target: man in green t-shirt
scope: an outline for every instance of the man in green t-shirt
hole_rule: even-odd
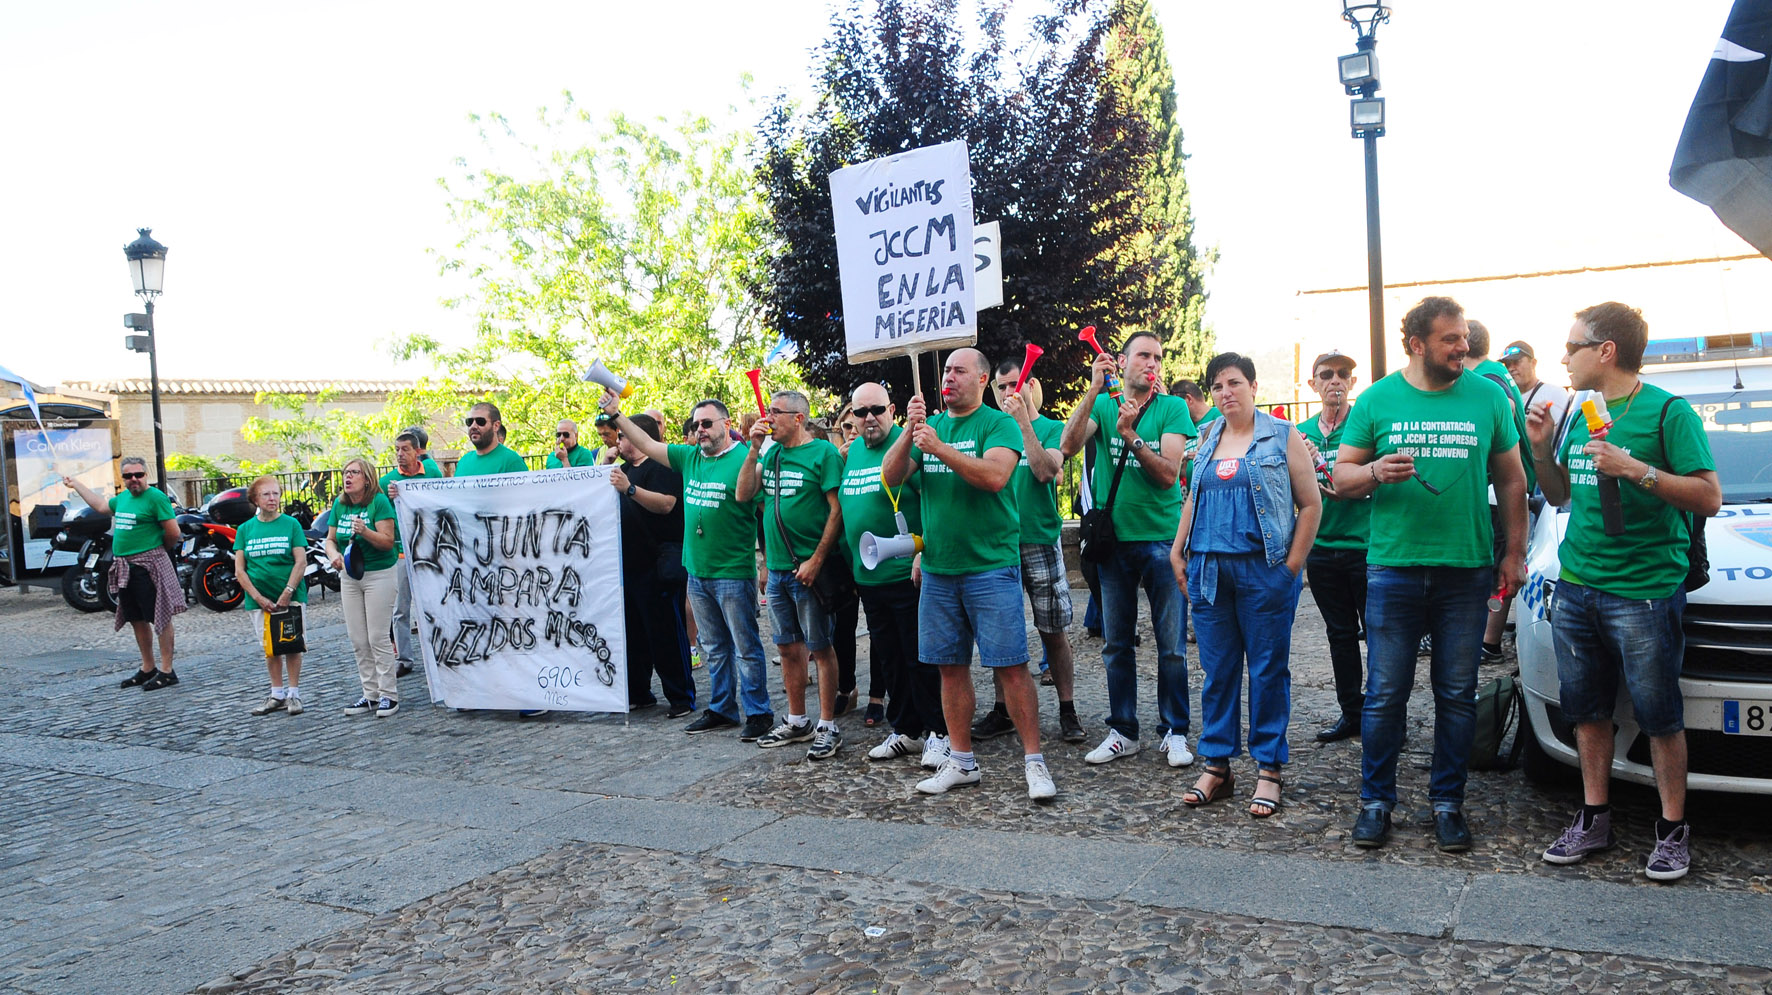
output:
[[[1072,620],[1073,608],[1059,537],[1060,527],[1056,486],[1064,461],[1059,449],[1064,424],[1039,413],[1043,391],[1039,379],[1030,377],[1018,393],[1015,388],[1022,374],[1022,360],[1010,358],[997,364],[992,386],[999,408],[1014,419],[1022,436],[1023,454],[1013,478],[1021,524],[1020,557],[1022,583],[1031,604],[1034,624],[1042,642],[1046,666],[1058,695],[1061,738],[1068,742],[1081,742],[1086,737],[1073,702],[1074,665],[1067,630]],[[1014,730],[998,679],[994,707],[972,725],[973,739],[995,738]]]
[[[1359,735],[1363,700],[1363,665],[1359,638],[1364,626],[1367,572],[1366,553],[1371,503],[1368,497],[1348,499],[1328,486],[1352,404],[1350,396],[1357,381],[1354,359],[1334,349],[1315,358],[1310,386],[1323,402],[1319,414],[1299,424],[1299,430],[1317,449],[1327,468],[1318,485],[1323,501],[1321,524],[1305,565],[1312,595],[1323,617],[1340,713],[1336,721],[1316,733],[1318,742],[1333,742]]]
[[[859,425],[859,438],[849,445],[839,497],[846,543],[872,643],[872,656],[880,671],[886,696],[886,718],[893,732],[867,754],[870,760],[892,760],[922,750],[922,766],[935,771],[947,757],[949,746],[941,703],[939,670],[918,660],[918,590],[912,579],[912,555],[880,559],[871,568],[860,555],[864,534],[887,540],[901,533],[897,516],[903,514],[906,534],[921,535],[920,475],[914,465],[906,482],[896,489],[885,487],[881,468],[886,454],[904,431],[893,422],[895,408],[882,384],[866,383],[856,388],[852,398],[853,414]]]
[[[620,398],[606,390],[600,403],[610,422],[638,451],[681,474],[684,481],[684,524],[683,555],[689,604],[697,625],[697,638],[710,681],[708,709],[684,728],[691,735],[741,725],[739,708],[743,709],[741,741],[757,741],[774,727],[758,619],[756,547],[757,498],[738,499],[739,474],[746,458],[746,449],[731,439],[729,411],[723,402],[710,398],[695,405],[690,418],[695,445],[667,445],[644,432],[620,412]]]
[[[1469,333],[1467,339],[1469,351],[1463,361],[1466,370],[1490,380],[1507,391],[1513,408],[1516,432],[1521,441],[1520,454],[1526,478],[1526,493],[1529,497],[1537,487],[1536,474],[1526,441],[1524,416],[1525,406],[1521,392],[1509,368],[1489,357],[1490,333],[1480,321],[1469,319],[1467,323]],[[1503,609],[1488,616],[1482,643],[1482,664],[1497,665],[1502,662],[1501,640],[1506,628],[1508,604],[1505,600]],[[1499,507],[1491,503],[1492,526],[1498,538],[1503,534]],[[1495,553],[1498,564],[1502,553],[1499,542]]]
[[[403,553],[403,545],[398,538],[398,524],[396,519],[396,537],[395,552],[400,558],[395,568],[397,579],[395,606],[391,617],[397,660],[397,676],[404,676],[411,672],[418,657],[413,631],[414,619],[411,610],[411,589],[408,569]],[[413,429],[406,429],[395,437],[395,469],[382,476],[377,483],[391,502],[397,499],[399,481],[407,479],[437,478],[442,474],[435,464],[422,460],[420,440]]]
[[[490,402],[481,402],[473,407],[464,421],[472,449],[459,457],[454,476],[474,476],[527,471],[528,467],[523,458],[501,442],[504,427],[498,406]]]
[[[1511,402],[1501,387],[1464,369],[1468,330],[1461,305],[1447,297],[1428,297],[1411,309],[1402,322],[1408,366],[1368,387],[1349,417],[1334,467],[1334,491],[1345,501],[1372,495],[1366,607],[1369,670],[1361,726],[1363,758],[1360,814],[1351,834],[1357,847],[1380,847],[1388,837],[1397,796],[1396,776],[1421,635],[1431,634],[1431,679],[1435,694],[1435,745],[1429,794],[1439,849],[1447,853],[1469,850],[1472,838],[1462,810],[1475,725],[1476,684],[1487,597],[1496,590],[1517,591],[1523,580],[1526,533],[1525,481]],[[1493,481],[1507,540],[1498,568],[1487,500]]]
[[[558,423],[556,431],[556,449],[547,456],[544,462],[544,468],[550,469],[567,467],[592,466],[597,464],[597,451],[585,448],[579,445],[578,427],[574,421],[567,419]]]
[[[1547,503],[1570,506],[1569,522],[1558,550],[1560,574],[1549,610],[1557,662],[1561,713],[1574,728],[1585,798],[1571,825],[1542,856],[1550,864],[1571,864],[1615,844],[1608,795],[1615,744],[1615,715],[1620,675],[1632,701],[1635,721],[1648,740],[1662,807],[1645,876],[1663,882],[1684,877],[1690,866],[1690,830],[1685,818],[1687,755],[1680,677],[1684,656],[1683,615],[1690,537],[1687,515],[1712,516],[1720,510],[1721,492],[1703,422],[1687,401],[1642,381],[1639,372],[1649,330],[1639,310],[1610,301],[1579,311],[1567,338],[1565,360],[1573,388],[1604,398],[1611,426],[1593,434],[1580,414],[1567,419],[1566,437],[1559,442],[1549,400],[1527,413],[1527,432]],[[1607,534],[1601,507],[1606,484],[1616,490],[1624,526],[1622,534]]]
[[[75,491],[95,512],[112,515],[113,563],[109,577],[103,579],[118,604],[113,630],[130,623],[142,660],[139,670],[121,682],[121,688],[140,687],[146,692],[179,683],[174,668],[174,633],[171,617],[186,610],[185,596],[166,546],[176,547],[182,538],[173,507],[165,493],[148,485],[145,459],[127,456],[119,462],[125,490],[107,500],[73,477],[62,477],[62,483]],[[160,656],[158,671],[154,661],[154,642],[157,634]]]
[[[1061,440],[1061,452],[1068,460],[1093,436],[1098,448],[1092,494],[1097,507],[1106,508],[1119,542],[1112,554],[1098,565],[1105,644],[1102,656],[1109,690],[1109,732],[1100,745],[1084,756],[1087,763],[1100,764],[1137,753],[1140,748],[1134,639],[1137,626],[1137,595],[1141,586],[1148,597],[1158,653],[1156,698],[1162,733],[1161,746],[1170,767],[1188,766],[1194,759],[1186,740],[1190,719],[1184,635],[1187,601],[1175,578],[1169,555],[1179,526],[1182,500],[1178,482],[1188,441],[1198,433],[1185,399],[1155,390],[1163,357],[1162,341],[1149,331],[1129,333],[1116,356],[1099,355],[1092,366],[1090,386],[1068,418]],[[1124,387],[1124,398],[1117,402],[1104,389],[1106,376],[1117,369]],[[1123,465],[1117,489],[1113,486],[1117,468]]]
[[[812,437],[807,428],[811,408],[806,396],[794,390],[773,393],[767,415],[753,424],[735,492],[741,504],[761,495],[768,599],[790,713],[782,723],[757,740],[759,748],[773,748],[812,740],[807,759],[820,760],[835,756],[843,740],[835,719],[839,680],[832,619],[814,595],[812,587],[822,570],[848,570],[838,545],[843,531],[838,491],[842,478],[842,458],[830,442]],[[818,668],[820,715],[815,728],[805,709],[809,655]],[[774,439],[767,455],[762,455],[764,441]]]
[[[1012,479],[1021,451],[1021,434],[1012,417],[981,404],[990,366],[978,349],[960,348],[949,355],[941,384],[947,410],[930,416],[920,393],[912,397],[907,409],[907,429],[888,451],[882,467],[886,486],[898,487],[909,477],[913,463],[921,476],[925,533],[918,621],[918,658],[940,669],[943,707],[950,737],[949,756],[934,775],[916,784],[919,792],[934,794],[980,782],[969,734],[976,706],[970,667],[973,642],[977,644],[982,665],[1001,671],[1005,698],[1024,750],[1024,769],[1030,798],[1047,802],[1057,794],[1040,749],[1036,689],[1026,665],[1029,658],[1021,602],[1019,551],[1020,521]]]

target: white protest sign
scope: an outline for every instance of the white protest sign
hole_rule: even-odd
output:
[[[973,214],[967,145],[961,140],[876,159],[830,173],[848,360],[852,363],[974,344],[977,336],[974,303]]]
[[[627,711],[626,648],[618,499],[608,480],[611,467],[595,466],[511,474],[400,481],[396,505],[432,699],[459,708]]]
[[[975,308],[979,310],[1003,305],[1003,278],[1001,262],[1000,222],[993,221],[975,227],[973,240],[975,263]]]

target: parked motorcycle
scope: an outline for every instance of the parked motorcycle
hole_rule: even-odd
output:
[[[330,508],[312,520],[313,524],[305,530],[308,542],[307,549],[307,565],[305,569],[305,578],[309,589],[319,585],[325,590],[336,592],[340,591],[340,575],[326,554],[325,545]]]
[[[78,562],[65,568],[61,576],[62,596],[70,606],[82,612],[115,611],[116,605],[109,592],[107,579],[112,559],[111,515],[93,511],[90,507],[81,507],[63,517],[60,528],[51,540],[51,549],[76,552]]]

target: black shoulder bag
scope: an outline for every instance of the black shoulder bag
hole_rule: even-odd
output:
[[[1105,504],[1086,511],[1079,523],[1080,556],[1086,561],[1096,564],[1107,562],[1117,550],[1118,538],[1111,516],[1111,511],[1132,446],[1126,444],[1117,463]],[[1140,421],[1152,402],[1147,402],[1145,410],[1141,410],[1139,417]]]
[[[1689,532],[1688,571],[1683,588],[1688,592],[1703,588],[1710,580],[1710,568],[1704,530],[1708,517],[1692,513],[1680,512],[1681,516],[1687,521]],[[1665,420],[1668,409],[1675,398],[1671,397],[1663,404],[1658,421],[1658,437],[1663,462],[1669,463],[1668,472],[1672,474],[1671,461],[1667,453],[1665,439]]]
[[[839,608],[858,595],[852,572],[839,544],[817,575],[809,589],[814,598],[827,615],[835,615]],[[796,551],[781,514],[781,474],[783,451],[778,445],[774,462],[776,477],[773,507],[778,531],[797,571],[802,562]]]

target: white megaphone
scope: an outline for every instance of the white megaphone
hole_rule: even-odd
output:
[[[634,388],[631,383],[610,371],[598,359],[582,375],[582,381],[596,383],[612,391],[620,397],[625,399],[633,393]]]
[[[870,532],[864,532],[859,543],[859,553],[862,564],[868,569],[876,569],[881,562],[895,558],[911,556],[924,550],[922,536],[910,534],[904,513],[894,513],[899,534],[888,537],[877,537]]]

